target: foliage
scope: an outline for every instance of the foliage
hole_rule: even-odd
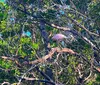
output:
[[[35,85],[39,84],[44,85],[44,83],[48,83],[46,84],[52,83],[53,85],[57,84],[72,85],[81,85],[79,84],[86,85],[98,85],[100,84],[100,80],[99,76],[100,70],[99,64],[100,58],[99,60],[100,54],[100,20],[100,2],[97,0],[33,0],[8,0],[4,3],[5,2],[0,2],[0,85],[4,82],[8,82],[12,84],[32,85],[35,84]],[[57,33],[61,33],[65,35],[66,37],[67,38],[62,41],[54,41],[52,40],[52,36]],[[68,52],[67,54],[64,49],[64,52],[59,52],[58,48],[57,52],[52,49],[57,48],[56,47],[60,48],[60,49],[67,48],[71,49],[71,51],[75,52],[75,54]],[[52,50],[56,52],[53,53],[55,54],[49,54],[53,51]],[[49,56],[51,57],[47,59],[48,60],[44,60]],[[35,62],[35,64],[33,63],[31,62]]]

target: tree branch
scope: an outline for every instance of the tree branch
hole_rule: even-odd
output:
[[[78,26],[83,29],[91,35],[93,35],[99,37],[100,37],[100,35],[99,35],[88,30],[87,28],[80,24],[75,20],[70,17],[66,16],[68,18],[74,23]]]

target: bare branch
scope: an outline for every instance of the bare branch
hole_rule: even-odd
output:
[[[41,80],[33,78],[23,77],[23,79],[30,81],[34,81],[43,82],[47,83],[51,85],[55,85],[55,83],[47,80]]]
[[[80,24],[75,20],[70,17],[66,16],[68,18],[74,23],[78,26],[83,29],[91,35],[93,35],[99,37],[100,37],[100,35],[99,35],[88,30],[87,28]]]
[[[12,85],[8,82],[4,82],[0,85]]]
[[[66,27],[61,27],[57,25],[53,24],[51,24],[51,26],[60,30],[65,30],[63,31],[70,30],[70,28]]]
[[[49,54],[45,56],[34,61],[30,61],[29,64],[33,64],[42,63],[47,61],[47,59],[52,58],[54,53],[56,52],[60,53],[64,53],[62,52],[73,54],[78,54],[72,50],[68,48],[65,48],[61,49],[57,47],[56,48],[52,48],[52,50],[48,53]]]
[[[0,58],[4,59],[5,60],[9,60],[14,61],[17,66],[22,67],[21,65],[16,58],[9,57],[5,56],[1,56]]]

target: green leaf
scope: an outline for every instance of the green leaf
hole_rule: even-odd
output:
[[[21,43],[25,44],[26,43],[30,43],[31,39],[30,41],[30,38],[26,37],[22,37],[20,40]]]
[[[8,43],[6,41],[0,40],[0,45],[2,46],[6,46]]]
[[[1,21],[0,29],[5,29],[7,24],[6,25],[6,21]]]
[[[38,49],[39,48],[39,44],[37,43],[32,43],[32,48],[34,49]]]

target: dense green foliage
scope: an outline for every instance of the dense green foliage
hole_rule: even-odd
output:
[[[0,84],[7,82],[13,85],[18,85],[16,84],[25,85],[44,85],[45,83],[48,85],[63,85],[61,84],[68,85],[100,85],[100,30],[100,1],[98,0],[6,0],[6,2],[0,2]],[[72,50],[78,54],[74,54],[70,52],[61,52],[57,51],[52,56],[52,49],[56,48],[57,47],[63,50],[63,48],[68,48]],[[59,33],[63,34],[68,38],[61,41],[53,41],[52,36],[56,34]],[[51,56],[45,60],[43,60],[46,55],[46,57]],[[71,29],[69,30],[66,29]],[[31,62],[36,62],[34,63]],[[49,76],[50,78],[47,77]]]

